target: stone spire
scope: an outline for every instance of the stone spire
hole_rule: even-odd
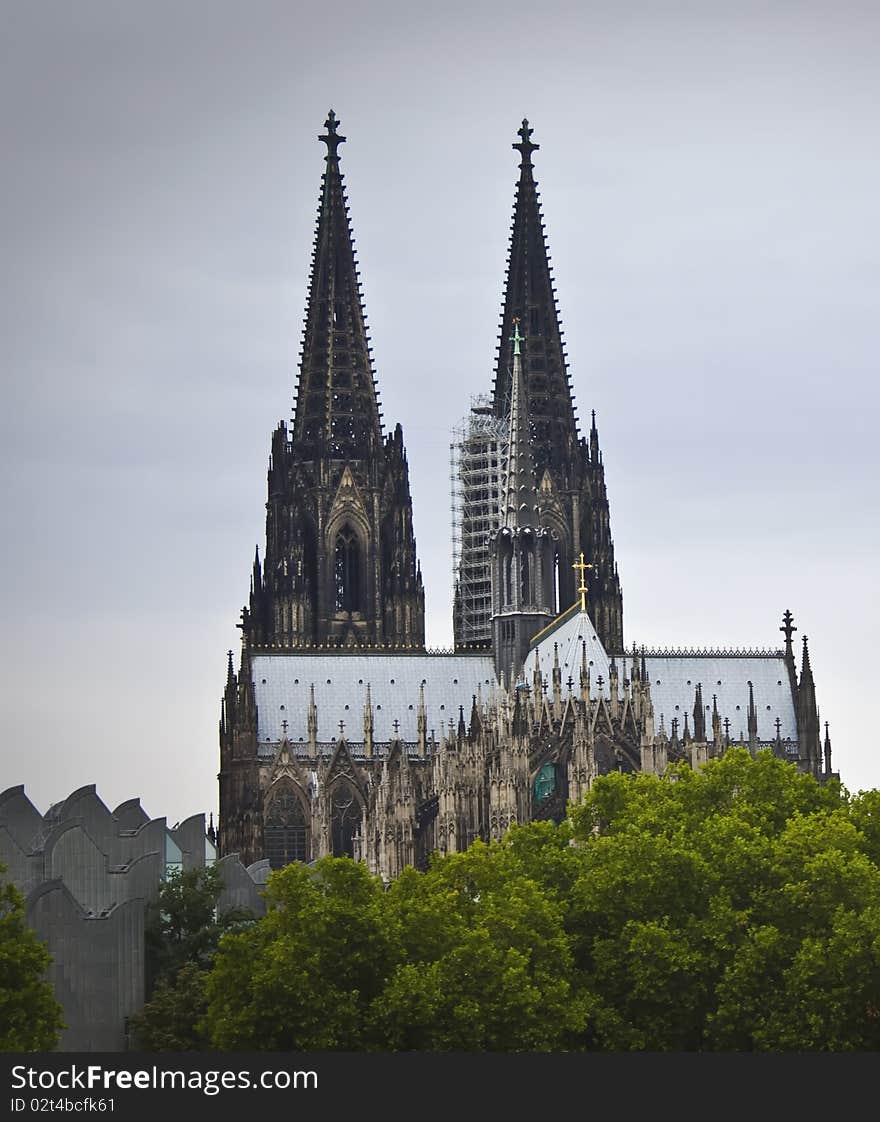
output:
[[[552,587],[555,559],[555,540],[550,530],[541,526],[535,485],[528,400],[523,386],[520,323],[514,318],[511,345],[512,389],[508,422],[509,439],[507,469],[503,485],[501,526],[490,538],[493,646],[497,674],[510,673],[513,681],[523,668],[531,639],[553,618]]]
[[[705,710],[703,704],[702,690],[701,683],[698,682],[695,689],[695,697],[693,713],[694,731],[694,740],[699,743],[706,742],[706,736]]]
[[[758,738],[757,736],[758,732],[757,711],[754,698],[754,691],[753,684],[750,680],[748,683],[749,691],[749,698],[747,716],[747,723],[750,753],[754,756],[757,750]]]
[[[249,604],[243,615],[243,628],[253,648],[311,649],[316,646],[424,648],[424,592],[414,537],[407,457],[400,424],[384,437],[347,204],[339,164],[339,148],[344,140],[334,113],[329,112],[321,139],[326,147],[292,431],[282,421],[273,433],[269,466],[264,564],[254,563]]]
[[[511,339],[513,351],[512,378],[512,389],[510,403],[507,470],[504,490],[503,513],[503,526],[510,530],[538,527],[539,521],[531,440],[528,400],[523,384],[521,353],[522,340],[519,319],[514,319],[514,333]]]
[[[382,427],[357,263],[337,148],[346,139],[337,132],[339,123],[330,109],[321,139],[327,146],[312,261],[293,429],[293,438],[302,459],[369,459],[382,442]]]
[[[512,146],[522,155],[512,223],[495,380],[493,404],[496,416],[504,417],[508,411],[513,389],[506,342],[507,327],[516,319],[523,325],[523,371],[530,407],[536,466],[539,472],[548,464],[559,464],[574,453],[578,440],[578,428],[561,332],[555,291],[531,155],[540,147],[531,140],[532,131],[527,120],[523,120],[519,133],[520,140]]]
[[[815,684],[810,659],[807,635],[802,638],[803,645],[802,664],[797,699],[796,714],[797,718],[798,750],[802,767],[817,778],[821,778],[822,766],[822,747],[820,743],[820,729],[816,698]]]

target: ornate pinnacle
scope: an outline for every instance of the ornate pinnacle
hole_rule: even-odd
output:
[[[573,563],[572,568],[580,573],[580,584],[578,589],[581,599],[581,610],[585,611],[587,606],[586,599],[588,590],[585,581],[586,570],[596,568],[591,564],[585,563],[583,551],[579,557],[579,562]]]
[[[338,146],[347,140],[345,136],[339,135],[337,131],[339,124],[334,111],[331,108],[326,119],[324,126],[327,131],[324,135],[320,135],[318,139],[325,143],[328,149],[328,154],[326,158],[328,161],[338,159]]]
[[[520,166],[531,168],[532,164],[531,155],[533,151],[539,149],[540,145],[533,143],[530,138],[533,130],[528,124],[528,120],[524,118],[521,127],[518,131],[518,134],[521,138],[520,142],[512,145],[514,149],[519,150],[522,156],[522,162]]]
[[[511,341],[514,345],[513,353],[515,357],[521,355],[520,346],[522,339],[519,330],[520,317],[514,317],[513,321],[514,327],[514,333],[511,337]]]
[[[794,618],[790,610],[786,609],[783,615],[783,624],[780,630],[784,633],[786,641],[786,653],[791,653],[792,633],[798,629],[794,625]]]

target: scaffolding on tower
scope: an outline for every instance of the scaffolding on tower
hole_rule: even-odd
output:
[[[453,439],[450,446],[450,477],[452,521],[454,604],[453,609],[454,644],[457,649],[487,646],[491,643],[491,621],[492,609],[489,548],[490,536],[500,525],[502,487],[507,457],[508,421],[494,415],[490,397],[476,394],[471,398],[470,411],[453,430]]]

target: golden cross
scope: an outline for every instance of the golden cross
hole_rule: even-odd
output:
[[[586,601],[587,588],[585,581],[585,574],[587,569],[595,569],[594,565],[585,562],[583,551],[579,556],[579,561],[572,564],[572,568],[580,573],[580,585],[577,591],[581,594],[581,610],[585,611],[587,606]]]

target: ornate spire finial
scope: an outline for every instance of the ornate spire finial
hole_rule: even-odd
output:
[[[581,610],[585,612],[587,607],[586,598],[588,590],[585,581],[586,570],[596,568],[591,564],[585,563],[583,551],[579,556],[579,561],[572,564],[572,568],[580,573],[580,584],[577,590],[581,598]]]
[[[786,650],[786,654],[791,654],[792,650],[792,633],[798,629],[794,625],[794,618],[790,610],[786,609],[783,615],[783,624],[779,629],[785,634]]]
[[[324,159],[331,160],[338,159],[338,146],[342,143],[346,141],[346,137],[338,134],[339,121],[337,120],[334,110],[330,109],[326,120],[324,126],[327,132],[317,138],[327,145],[328,155]]]
[[[521,127],[517,132],[521,139],[519,143],[515,143],[511,146],[522,154],[522,162],[520,166],[523,168],[532,168],[532,163],[531,156],[532,152],[539,149],[540,145],[533,143],[530,138],[534,130],[528,126],[528,120],[524,117]]]
[[[518,316],[513,318],[514,329],[514,333],[511,337],[510,341],[514,343],[514,348],[513,352],[514,356],[521,356],[520,345],[522,341],[522,336],[520,335],[519,328],[520,319]]]

